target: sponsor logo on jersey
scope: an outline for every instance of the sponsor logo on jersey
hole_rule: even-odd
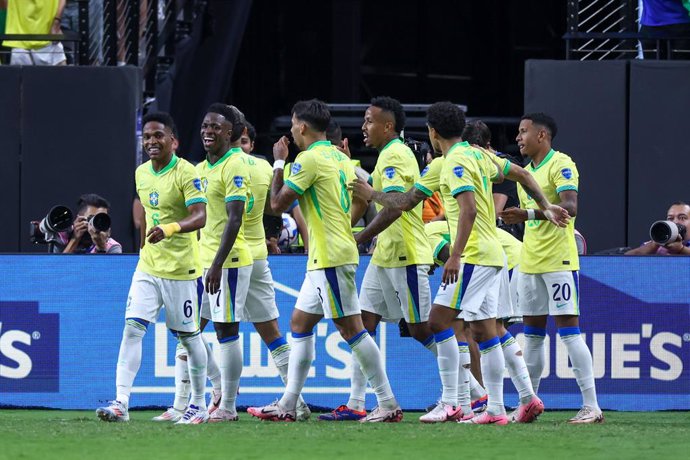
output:
[[[394,177],[395,173],[395,168],[391,167],[389,167],[384,169],[384,173],[385,175],[388,179],[392,179]]]
[[[571,179],[572,177],[572,170],[569,168],[565,168],[561,170],[561,172],[562,176],[566,179]]]
[[[453,168],[454,175],[455,174],[458,178],[462,178],[464,173],[464,168],[461,166],[457,166]]]

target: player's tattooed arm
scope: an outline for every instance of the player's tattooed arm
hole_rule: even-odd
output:
[[[423,192],[415,187],[410,188],[406,193],[386,193],[375,191],[367,182],[360,179],[356,179],[347,186],[353,193],[353,195],[364,200],[368,201],[372,200],[385,207],[398,209],[402,211],[408,211],[412,209],[427,197]]]
[[[396,220],[402,215],[402,210],[392,207],[384,207],[381,211],[377,213],[373,220],[367,225],[363,231],[354,235],[356,243],[359,244],[364,243],[369,241],[392,224]],[[401,194],[392,192],[391,194]]]
[[[550,203],[532,175],[520,166],[512,164],[506,176],[509,179],[520,183],[529,196],[532,197],[539,207],[539,210],[534,210],[534,220],[547,220],[560,227],[565,227],[572,215],[570,212],[569,206],[576,212],[577,193],[573,191],[567,191],[561,193],[564,194],[570,192],[574,195],[575,203],[574,207],[570,206],[570,201],[573,198],[568,194],[567,205],[563,203],[564,198],[561,194],[561,201],[560,206]],[[528,219],[527,211],[515,208],[511,208],[500,213],[500,217],[508,224],[523,222]]]

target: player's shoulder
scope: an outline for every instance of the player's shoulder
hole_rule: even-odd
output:
[[[553,156],[552,159],[553,164],[557,165],[564,164],[575,165],[575,163],[571,156],[563,152],[554,150]]]
[[[152,164],[151,160],[148,160],[137,167],[135,171],[135,176],[137,177],[141,177],[141,176],[150,174],[152,169]]]
[[[179,171],[188,172],[196,172],[196,169],[194,165],[186,159],[178,157],[176,167]]]

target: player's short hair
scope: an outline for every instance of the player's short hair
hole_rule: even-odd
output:
[[[213,103],[207,108],[207,113],[215,113],[223,116],[232,126],[230,142],[235,142],[240,138],[245,127],[245,123],[244,116],[241,111],[235,107],[222,103]]]
[[[110,210],[110,203],[104,198],[99,195],[92,193],[84,194],[80,196],[77,202],[77,214],[81,214],[88,206],[92,206],[98,208],[105,208]],[[157,120],[149,120],[152,121],[161,121]]]
[[[150,112],[145,115],[142,119],[142,129],[148,122],[157,122],[162,124],[169,129],[176,138],[177,136],[177,128],[175,123],[172,117],[169,113],[165,112]]]
[[[399,133],[405,128],[406,118],[402,104],[397,100],[393,98],[385,96],[374,97],[370,102],[371,106],[377,107],[383,111],[393,114],[395,122],[394,125],[394,132]]]
[[[671,206],[690,206],[689,204],[683,201],[676,201],[672,203]]]
[[[342,130],[340,126],[335,119],[331,118],[326,131],[326,136],[329,141],[335,145],[339,145],[342,141]]]
[[[465,115],[463,110],[451,102],[447,101],[433,103],[427,110],[427,124],[436,130],[440,136],[446,139],[454,137],[461,137],[465,124]]]
[[[298,101],[292,108],[291,113],[298,119],[308,124],[315,131],[323,133],[327,131],[331,116],[328,107],[324,102],[317,99],[312,99],[305,101]]]
[[[476,120],[466,124],[461,136],[463,140],[471,144],[477,145],[486,148],[488,147],[491,141],[491,132],[488,126],[482,120]]]
[[[534,125],[538,125],[546,129],[551,139],[555,139],[558,130],[556,122],[553,117],[541,112],[532,113],[526,114],[521,117],[521,120],[530,120]]]
[[[251,143],[255,142],[255,141],[257,134],[255,127],[249,122],[245,120],[245,125],[247,129],[247,134],[249,138]]]

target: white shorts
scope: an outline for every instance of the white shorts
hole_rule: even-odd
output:
[[[239,321],[255,323],[259,323],[273,320],[279,317],[278,309],[275,300],[275,293],[273,285],[273,280],[267,259],[263,259],[254,261],[252,268],[248,290],[244,306],[241,310],[237,310],[237,317]]]
[[[405,267],[385,268],[370,264],[366,270],[362,283],[359,300],[362,311],[367,311],[381,316],[384,321],[397,321],[403,317],[407,323],[415,324],[428,321],[431,304],[431,298],[428,275],[429,265],[410,265]]]
[[[223,268],[220,289],[215,295],[210,295],[204,290],[201,303],[201,317],[219,323],[229,323],[238,322],[238,312],[244,309],[247,296],[252,269],[252,265],[242,266],[244,267],[232,268]],[[205,280],[208,269],[204,269],[203,280]]]
[[[310,314],[321,315],[328,319],[336,319],[348,316],[360,314],[360,311],[355,280],[356,265],[351,264],[335,267],[307,271],[295,305],[295,308]]]
[[[579,315],[579,273],[575,271],[562,271],[540,274],[533,274],[519,273],[517,290],[519,313],[524,316],[563,315]]]
[[[497,317],[498,299],[500,288],[500,275],[501,267],[496,267],[467,264],[461,264],[458,282],[451,284],[441,284],[434,300],[434,304],[462,311],[459,317],[467,321],[478,321]]]
[[[196,332],[199,326],[197,280],[174,280],[161,278],[136,270],[133,275],[128,297],[125,314],[125,318],[139,318],[151,323],[157,321],[161,308],[166,307],[166,326],[172,330],[182,332]]]
[[[514,316],[514,299],[511,292],[511,274],[506,265],[499,271],[499,292],[497,312],[497,318],[499,319],[508,318]]]
[[[61,42],[54,42],[56,43],[51,43],[41,48],[30,50],[18,48],[12,48],[10,63],[12,65],[46,65],[51,66],[65,64],[66,58],[64,51],[64,48]]]

